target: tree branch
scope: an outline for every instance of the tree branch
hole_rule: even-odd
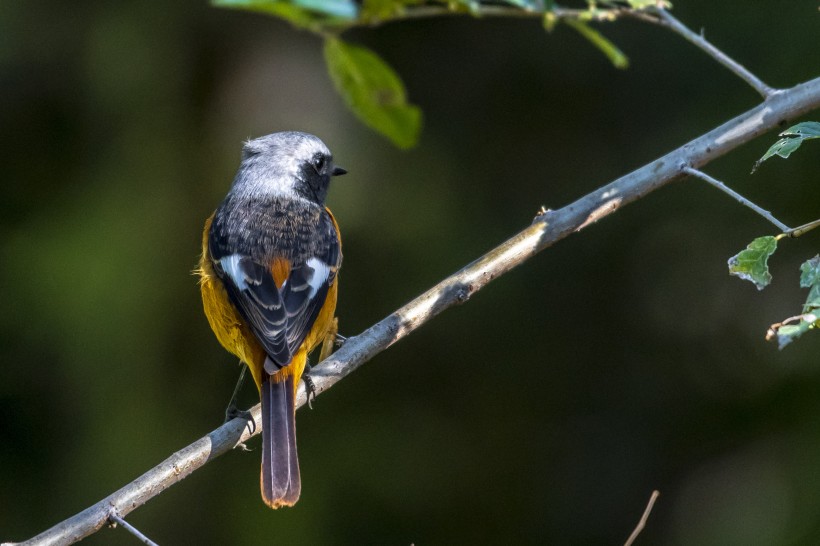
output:
[[[628,538],[624,545],[625,546],[631,546],[645,527],[649,516],[660,494],[658,490],[654,490],[651,495],[646,507],[638,523]]]
[[[820,219],[818,219],[813,221],[789,230],[784,232],[782,236],[793,238],[797,238],[814,229],[820,227]]]
[[[702,34],[697,34],[684,25],[667,11],[663,9],[658,9],[657,13],[660,19],[659,23],[679,34],[688,41],[692,43],[704,51],[736,75],[745,81],[759,93],[765,99],[775,94],[780,91],[767,85],[751,72],[706,40]]]
[[[791,228],[781,222],[770,213],[736,192],[727,186],[722,182],[699,170],[684,165],[682,169],[686,173],[701,179],[707,182],[716,188],[724,192],[736,200],[741,204],[753,210],[774,225],[784,233],[791,231]]]
[[[583,9],[554,7],[547,11],[521,8],[513,5],[483,4],[477,1],[469,10],[457,10],[449,5],[425,4],[417,6],[408,6],[403,10],[382,19],[375,19],[363,22],[355,21],[328,25],[339,32],[365,24],[371,26],[397,21],[447,16],[456,16],[471,15],[475,17],[526,18],[542,18],[549,23],[581,21],[611,22],[623,17],[627,17],[660,25],[671,30],[698,47],[752,87],[765,99],[782,91],[766,84],[757,76],[705,39],[703,35],[694,32],[669,13],[665,3],[649,9],[641,9],[621,7],[613,7],[593,9]]]
[[[143,534],[137,529],[118,515],[115,510],[109,515],[109,519],[112,524],[117,524],[121,526],[143,543],[149,546],[159,546]]]
[[[476,292],[492,281],[568,235],[582,229],[655,190],[686,175],[682,166],[698,168],[756,137],[820,106],[820,77],[771,96],[765,102],[667,154],[560,209],[539,214],[530,226],[355,337],[349,338],[341,349],[312,369],[312,375],[318,396],[379,353],[409,334],[447,308],[465,302]],[[22,544],[29,545],[56,545],[71,544],[95,532],[107,523],[112,512],[124,516],[215,458],[227,452],[249,437],[245,420],[234,419],[173,455],[126,486],[85,510]],[[305,391],[301,385],[296,406],[305,405]],[[252,410],[253,419],[260,423],[260,409],[258,404]]]
[[[644,11],[623,7],[604,8],[595,10],[555,7],[547,11],[523,8],[511,5],[491,4],[483,4],[477,1],[474,6],[468,9],[453,9],[451,5],[437,4],[407,5],[404,9],[383,18],[364,21],[345,21],[326,25],[337,31],[342,31],[364,25],[373,27],[392,22],[410,20],[443,17],[454,17],[468,15],[479,18],[485,17],[542,19],[547,16],[557,22],[561,20],[573,20],[610,22],[622,17],[630,17],[645,21],[661,24],[658,19],[650,15],[648,10]]]

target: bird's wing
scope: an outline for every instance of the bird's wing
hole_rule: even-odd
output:
[[[229,254],[219,258],[213,253],[217,273],[223,281],[230,297],[273,362],[281,368],[287,365],[306,338],[326,299],[329,288],[334,282],[341,259],[341,253],[337,232],[331,221],[327,219],[321,223],[321,227],[315,236],[323,239],[322,244],[316,244],[317,250],[309,253],[296,264],[282,258],[274,258],[271,263],[265,264],[241,254]]]

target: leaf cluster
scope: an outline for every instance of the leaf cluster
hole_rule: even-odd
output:
[[[466,14],[476,17],[494,16],[539,18],[548,31],[563,21],[605,54],[616,68],[627,68],[629,59],[613,43],[588,24],[592,21],[612,21],[623,15],[668,8],[672,6],[666,0],[587,0],[584,8],[565,8],[550,0],[250,0],[211,0],[215,6],[258,12],[283,19],[296,27],[316,33],[325,39],[324,55],[329,74],[337,91],[351,111],[366,125],[389,139],[399,148],[410,148],[418,142],[422,123],[422,113],[418,106],[408,102],[404,85],[394,70],[374,52],[362,46],[349,44],[338,37],[345,30],[359,26],[371,26],[404,19]]]
[[[820,254],[801,264],[800,288],[809,288],[809,294],[800,314],[771,325],[767,332],[766,339],[771,340],[777,339],[779,348],[783,348],[808,331],[820,327]],[[767,262],[777,249],[779,240],[788,237],[792,238],[797,237],[820,225],[819,220],[774,236],[765,236],[756,238],[743,250],[728,260],[729,273],[751,282],[760,290],[768,286],[772,281]],[[764,161],[775,155],[785,158],[801,146],[803,141],[820,137],[820,123],[811,121],[797,124],[780,133],[781,139],[774,143],[756,163],[752,172]]]

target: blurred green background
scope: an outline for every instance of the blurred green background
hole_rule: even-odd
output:
[[[373,48],[397,69],[427,119],[419,147],[403,153],[358,123],[335,93],[323,66],[320,39],[262,15],[215,9],[203,1],[63,2],[42,0],[0,4],[0,126],[3,196],[0,200],[0,540],[23,540],[84,509],[220,424],[239,367],[218,344],[206,324],[192,270],[198,258],[202,224],[229,188],[244,139],[281,130],[299,129],[320,135],[351,174],[335,182],[329,201],[343,230],[345,251],[338,310],[343,334],[354,335],[526,225],[542,204],[556,209],[759,103],[754,91],[669,31],[628,20],[600,28],[631,57],[631,69],[620,72],[572,30],[563,26],[546,35],[537,21],[454,18],[402,23],[347,33],[346,39]],[[797,312],[807,293],[798,288],[799,263],[818,252],[818,234],[785,243],[771,262],[775,283],[764,292],[727,275],[726,259],[773,227],[700,181],[688,180],[663,189],[553,247],[373,360],[297,415],[304,495],[295,509],[269,511],[259,499],[259,440],[249,442],[255,452],[225,455],[130,515],[127,519],[160,544],[622,544],[636,523],[653,488],[662,493],[639,544],[817,544],[820,531],[820,336],[809,335],[781,353],[763,339],[767,325]],[[762,4],[679,0],[674,13],[774,86],[790,86],[820,74],[820,17],[815,0]],[[812,141],[789,160],[772,159],[751,177],[751,165],[776,138],[773,132],[705,168],[793,226],[818,217],[820,148]],[[85,544],[135,544],[124,531],[104,529]]]

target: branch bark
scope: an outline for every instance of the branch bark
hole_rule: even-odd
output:
[[[788,122],[820,106],[820,77],[767,97],[763,103],[665,155],[560,209],[539,214],[530,226],[355,337],[349,338],[342,348],[314,368],[312,373],[317,395],[323,393],[376,355],[412,332],[446,309],[465,302],[487,284],[572,233],[577,232],[655,190],[687,175],[685,168],[698,168],[772,129],[785,126]],[[126,486],[83,511],[22,544],[29,545],[61,545],[74,543],[105,526],[112,512],[124,516],[204,465],[250,437],[245,421],[234,419],[176,453]],[[296,406],[305,405],[305,393],[302,385]],[[253,418],[260,423],[260,409],[258,405],[252,409]]]

